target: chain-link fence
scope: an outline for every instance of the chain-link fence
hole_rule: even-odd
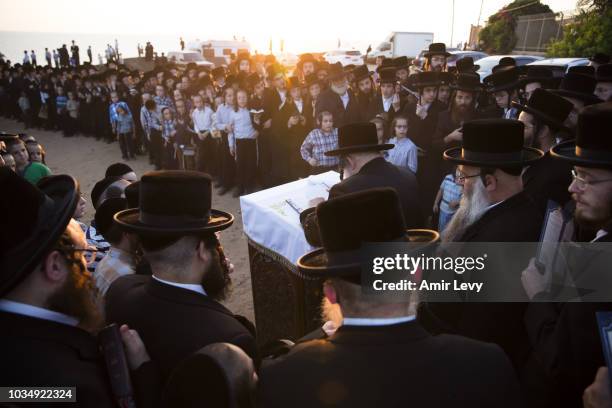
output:
[[[554,40],[559,39],[563,34],[563,26],[572,20],[572,16],[565,13],[538,13],[540,14],[524,15],[518,17],[515,32],[517,38],[517,42],[513,51],[515,53],[544,53],[549,43]]]

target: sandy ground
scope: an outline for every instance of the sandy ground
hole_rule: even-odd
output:
[[[108,144],[91,137],[78,136],[69,138],[63,137],[61,133],[34,129],[24,130],[23,124],[0,117],[0,130],[8,132],[24,132],[33,135],[44,147],[46,151],[46,162],[54,174],[69,174],[75,177],[79,182],[83,193],[88,199],[95,183],[103,178],[106,168],[111,164],[122,160],[118,143]],[[215,190],[213,194],[213,208],[222,209],[235,215],[234,225],[221,233],[221,240],[226,254],[234,265],[235,270],[232,276],[233,284],[233,291],[225,303],[228,308],[235,313],[243,315],[254,322],[250,273],[246,238],[243,233],[239,199],[232,197],[231,192],[220,197]],[[126,162],[139,176],[152,169],[146,156],[137,156],[137,158]],[[93,208],[88,200],[87,210],[83,222],[89,223],[95,214]]]

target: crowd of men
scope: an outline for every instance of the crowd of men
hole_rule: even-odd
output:
[[[112,406],[119,397],[103,363],[94,335],[105,324],[117,323],[131,373],[133,396],[138,406],[189,406],[340,407],[403,406],[598,407],[611,406],[609,382],[595,312],[612,310],[612,303],[545,302],[551,295],[536,264],[517,255],[507,258],[513,275],[500,277],[526,295],[523,303],[439,303],[422,301],[415,310],[412,299],[390,304],[362,294],[359,246],[366,242],[421,242],[424,247],[438,242],[538,242],[550,200],[572,211],[576,242],[609,243],[612,218],[612,65],[607,55],[598,54],[586,65],[561,75],[539,66],[517,67],[512,57],[504,58],[482,82],[471,58],[459,60],[454,73],[447,70],[445,44],[433,43],[421,68],[404,57],[377,61],[377,67],[330,65],[304,53],[291,76],[272,56],[237,55],[229,66],[212,69],[166,64],[144,74],[110,62],[104,69],[87,65],[67,69],[0,63],[0,114],[24,121],[28,126],[63,130],[66,137],[78,134],[118,142],[124,161],[145,153],[157,169],[139,178],[125,162],[111,165],[90,194],[96,218],[89,226],[78,221],[83,212],[78,183],[73,177],[30,170],[38,155],[28,151],[26,136],[2,134],[1,209],[5,223],[0,250],[0,353],[7,368],[0,375],[0,386],[76,385],[80,406]],[[296,262],[303,277],[321,280],[325,300],[322,316],[325,335],[258,349],[254,324],[220,305],[230,289],[232,266],[219,241],[220,232],[232,226],[235,215],[211,207],[215,181],[220,195],[235,187],[235,196],[338,168],[343,179],[329,190],[329,199],[314,199],[300,217],[306,239],[317,248]],[[579,288],[581,279],[611,281],[596,266],[608,259],[594,250],[574,280]],[[184,171],[187,149],[196,149],[195,171]]]

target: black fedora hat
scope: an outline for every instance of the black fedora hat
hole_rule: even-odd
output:
[[[324,154],[327,156],[337,156],[357,152],[374,151],[387,150],[393,148],[394,144],[379,144],[375,124],[368,122],[363,123],[356,123],[343,126],[338,129],[338,149],[328,151]]]
[[[440,85],[440,80],[438,72],[430,71],[426,71],[424,72],[420,72],[413,77],[415,77],[413,85],[417,89],[426,87],[430,87],[432,86],[436,87]]]
[[[464,73],[475,73],[481,67],[478,65],[474,64],[474,61],[472,57],[468,56],[458,60],[456,63],[456,68],[459,74]]]
[[[340,62],[336,62],[335,64],[331,64],[329,67],[328,74],[328,78],[329,80],[333,80],[341,77],[345,77],[347,74],[342,65]]]
[[[439,239],[439,233],[429,230],[406,230],[402,210],[396,190],[389,188],[375,188],[340,196],[317,205],[316,211],[322,247],[300,257],[297,262],[298,269],[308,278],[325,278],[334,277],[346,279],[358,283],[361,277],[360,248],[364,243],[387,242],[422,242],[423,246],[432,244]]]
[[[599,66],[596,72],[596,81],[599,82],[612,82],[612,64],[608,63],[609,64],[603,64]]]
[[[321,82],[318,77],[316,73],[310,73],[312,74],[308,74],[305,78],[305,83],[306,87],[309,87],[316,84],[321,86]]]
[[[570,73],[573,73],[585,75],[590,76],[595,76],[595,68],[592,66],[586,65],[582,65],[580,66],[575,66],[569,67],[568,71],[566,72]]]
[[[513,106],[533,115],[540,120],[555,130],[564,130],[570,133],[572,131],[563,124],[573,109],[573,104],[562,97],[552,93],[543,89],[535,89],[528,101],[525,105],[516,102],[512,102]]]
[[[377,67],[376,71],[377,73],[384,69],[391,68],[395,68],[394,60],[390,58],[385,58],[384,60],[383,58],[381,65]]]
[[[480,119],[466,122],[463,126],[463,139],[462,146],[446,150],[443,154],[444,159],[455,163],[479,167],[523,167],[543,157],[543,152],[537,149],[524,146],[524,126],[522,122],[516,120],[498,119]]]
[[[19,139],[19,135],[18,134],[8,133],[3,131],[1,132],[0,133],[0,142],[5,142],[6,144],[10,144],[14,142],[18,139]]]
[[[458,74],[455,82],[450,86],[454,90],[459,90],[472,93],[481,92],[483,88],[478,75],[474,73],[462,73]]]
[[[438,75],[439,85],[451,86],[454,82],[456,77],[453,73],[449,72],[439,72]]]
[[[234,218],[232,214],[211,208],[212,189],[210,176],[203,173],[188,171],[153,171],[143,175],[140,182],[139,207],[125,210],[116,214],[114,218],[116,223],[128,231],[143,234],[180,235],[213,232],[225,229],[232,225]]]
[[[379,71],[380,84],[395,84],[397,81],[396,72],[395,68],[386,68]]]
[[[299,61],[298,59],[297,68],[302,69],[304,63],[309,62],[310,62],[316,65],[318,61],[315,58],[311,53],[304,53],[299,56]]]
[[[576,131],[576,139],[571,141],[561,143],[555,146],[551,150],[552,157],[569,161],[575,165],[587,167],[612,168],[612,101],[584,107],[579,114]]]
[[[411,64],[409,60],[406,56],[401,56],[393,59],[393,64],[396,69],[397,70],[404,69],[408,69]]]
[[[297,76],[293,76],[289,78],[287,82],[287,89],[300,88],[306,87],[305,86],[305,84],[301,82],[299,78]]]
[[[130,207],[126,198],[116,197],[118,198],[111,198],[103,202],[96,211],[94,219],[95,219],[95,223],[96,231],[105,236],[113,225],[113,219],[115,214]]]
[[[247,85],[248,83],[249,87],[254,88],[258,83],[262,82],[262,78],[260,77],[258,73],[251,73],[247,78]]]
[[[519,78],[518,71],[516,67],[510,66],[504,66],[504,68],[498,70],[485,78],[484,78],[483,82],[487,88],[488,92],[492,93],[505,90],[510,90],[518,87],[520,82],[519,83]]]
[[[520,82],[520,86],[523,87],[527,84],[537,82],[541,84],[544,88],[548,88],[551,83],[553,79],[553,75],[552,70],[544,66],[536,66],[526,66],[526,70],[525,75],[521,77]]]
[[[429,46],[428,50],[424,55],[425,58],[429,58],[433,56],[434,55],[443,55],[448,58],[451,54],[446,51],[446,47],[444,43],[431,43]]]
[[[117,176],[109,176],[97,182],[91,192],[91,199],[92,205],[96,210],[100,204],[101,205],[104,200],[111,198],[121,197],[124,193],[125,188],[131,183]]]
[[[364,65],[357,66],[352,72],[352,73],[354,77],[354,81],[357,82],[370,77],[370,73],[366,64],[362,64]]]
[[[575,73],[567,73],[562,80],[558,88],[550,91],[561,96],[573,98],[580,100],[586,105],[603,102],[593,94],[597,82],[594,77]]]
[[[0,298],[22,281],[33,269],[41,259],[54,245],[65,230],[75,211],[79,198],[77,191],[77,183],[75,179],[67,175],[52,176],[45,178],[44,187],[38,188],[27,181],[9,169],[5,167],[0,169],[0,184],[3,188],[3,196],[0,202],[0,212],[4,215],[2,233],[0,237]]]
[[[598,52],[588,59],[591,61],[600,64],[605,64],[610,63],[611,59],[610,60],[610,55],[604,53]]]

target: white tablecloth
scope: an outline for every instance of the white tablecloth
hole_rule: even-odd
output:
[[[299,212],[291,207],[288,200],[301,211],[308,208],[308,203],[312,198],[319,197],[327,199],[329,188],[340,181],[338,172],[333,171],[317,175],[240,197],[244,232],[251,240],[283,257],[295,265],[299,257],[313,249],[306,241],[299,219]]]

